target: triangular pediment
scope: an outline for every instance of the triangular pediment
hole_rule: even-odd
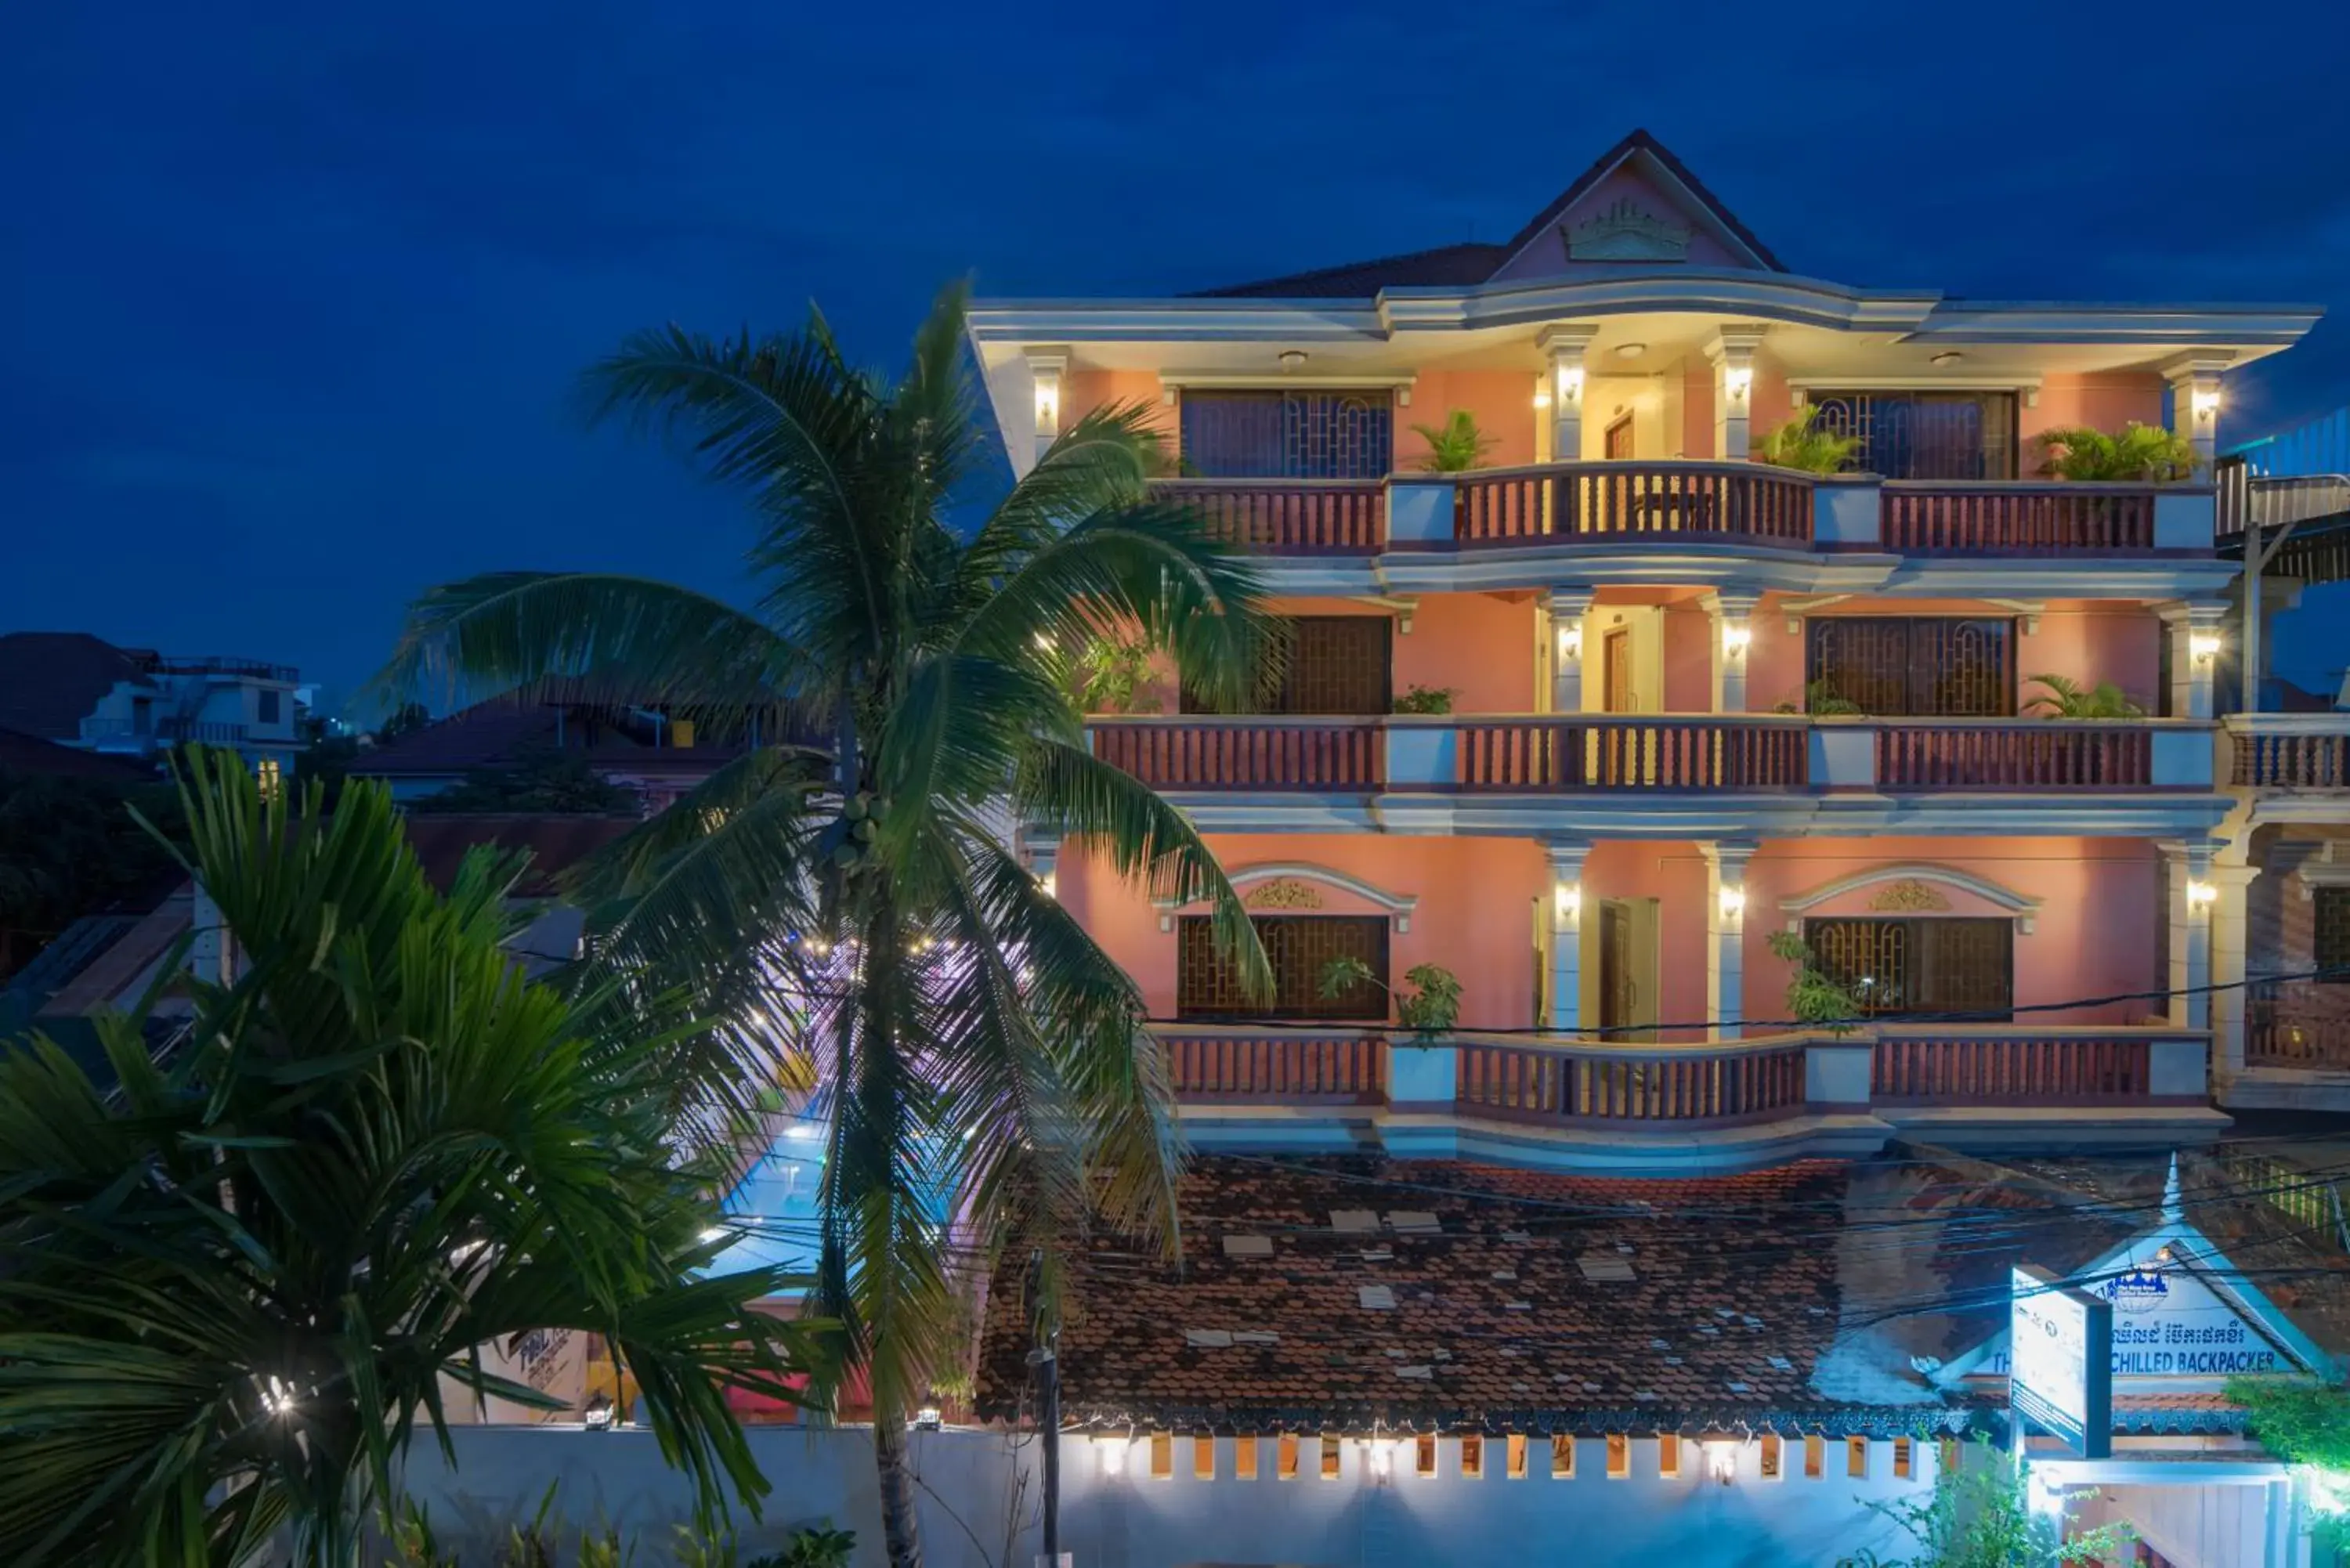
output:
[[[1522,281],[1611,268],[1648,271],[1683,267],[1783,271],[1774,256],[1672,154],[1644,131],[1636,131],[1597,161],[1509,244],[1509,256],[1492,275],[1493,283]]]

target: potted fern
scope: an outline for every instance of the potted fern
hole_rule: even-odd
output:
[[[1482,466],[1484,456],[1499,442],[1483,433],[1472,414],[1463,409],[1451,411],[1441,426],[1420,424],[1411,428],[1426,441],[1429,451],[1419,465],[1422,472],[1444,473],[1464,472]]]
[[[1399,1023],[1419,1035],[1420,1044],[1432,1044],[1457,1025],[1462,986],[1453,972],[1440,965],[1424,963],[1409,969],[1404,979],[1414,989],[1406,993],[1386,984],[1364,960],[1353,957],[1330,959],[1320,972],[1319,993],[1324,1000],[1336,1000],[1360,985],[1368,984],[1388,992],[1394,1001]]]
[[[1823,429],[1818,422],[1818,408],[1803,409],[1754,440],[1751,447],[1754,460],[1765,464],[1820,475],[1832,475],[1849,470],[1862,444],[1861,438]]]

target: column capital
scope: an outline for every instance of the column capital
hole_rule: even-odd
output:
[[[1759,842],[1738,840],[1699,841],[1697,847],[1709,865],[1726,878],[1733,876],[1742,880],[1747,864],[1761,847]]]
[[[1718,618],[1747,619],[1752,618],[1763,596],[1757,592],[1715,588],[1707,590],[1701,598],[1709,614]]]
[[[1555,878],[1561,880],[1579,880],[1586,862],[1593,846],[1590,840],[1553,838],[1544,840],[1544,848],[1549,867]]]
[[[1723,323],[1718,327],[1715,335],[1706,342],[1703,352],[1709,362],[1718,367],[1727,365],[1742,367],[1750,362],[1754,352],[1771,330],[1765,323]]]
[[[2165,623],[2174,625],[2183,622],[2199,630],[2221,626],[2235,611],[2226,599],[2182,599],[2166,602],[2157,607],[2157,617]]]
[[[1537,335],[1536,347],[1552,359],[1570,356],[1579,363],[1600,329],[1596,323],[1561,323],[1544,327]]]
[[[1023,357],[1034,375],[1059,376],[1068,369],[1072,351],[1068,345],[1031,345],[1023,349]]]
[[[2235,364],[2235,355],[2223,351],[2199,351],[2179,355],[2161,366],[2161,373],[2173,385],[2200,381],[2215,382]]]
[[[1594,591],[1587,587],[1568,589],[1554,588],[1544,594],[1543,608],[1553,617],[1579,618],[1588,613],[1595,600]]]

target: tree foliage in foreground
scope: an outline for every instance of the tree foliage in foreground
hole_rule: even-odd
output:
[[[1916,1543],[1916,1554],[1894,1559],[1870,1550],[1838,1560],[1837,1568],[2043,1568],[2046,1564],[2087,1564],[2103,1561],[2127,1545],[2131,1534],[2124,1525],[2106,1525],[2067,1536],[2062,1520],[2032,1511],[2026,1480],[2017,1473],[2011,1457],[1981,1438],[1962,1449],[1964,1462],[1938,1468],[1932,1490],[1922,1499],[1869,1501],[1869,1511],[1898,1525]]]
[[[1272,632],[1255,568],[1188,507],[1152,498],[1146,480],[1165,462],[1144,408],[1101,409],[1079,418],[992,509],[981,510],[997,460],[970,368],[961,291],[943,296],[893,382],[851,368],[819,317],[796,334],[713,340],[676,328],[638,335],[589,379],[598,410],[679,437],[711,476],[743,491],[754,530],[742,607],[670,584],[592,573],[506,572],[436,588],[417,604],[386,682],[399,693],[456,684],[475,700],[554,680],[589,680],[720,736],[749,734],[751,714],[791,710],[826,741],[823,756],[762,744],[617,846],[589,883],[596,961],[629,986],[684,984],[727,1018],[730,1046],[683,1072],[729,1115],[750,1114],[758,1088],[797,1063],[829,1091],[816,1300],[843,1327],[873,1396],[888,1556],[901,1566],[920,1557],[904,1417],[968,1355],[966,1287],[1001,1258],[1037,1259],[1038,1300],[1049,1303],[1063,1262],[1098,1223],[1172,1245],[1176,1162],[1163,1070],[1136,984],[1011,850],[1014,820],[1173,905],[1201,908],[1249,987],[1269,993],[1270,971],[1246,913],[1202,838],[1168,801],[1089,752],[1073,693],[1081,650],[1107,637],[1171,654],[1189,688],[1238,704],[1253,693]]]
[[[114,1094],[44,1041],[0,1057],[0,1560],[16,1568],[234,1568],[280,1531],[305,1568],[346,1568],[396,1459],[422,1423],[445,1437],[446,1399],[493,1396],[543,1408],[562,1404],[486,1371],[476,1347],[539,1328],[605,1334],[633,1373],[665,1459],[687,1471],[705,1511],[766,1490],[723,1397],[730,1384],[784,1397],[812,1332],[760,1314],[751,1304],[789,1282],[771,1269],[697,1279],[714,1251],[705,1172],[674,1157],[660,1084],[665,1040],[605,1029],[616,1013],[526,981],[501,947],[515,861],[470,855],[445,900],[430,889],[381,786],[352,784],[329,822],[313,789],[297,811],[263,794],[234,759],[193,759],[183,784],[193,864],[244,961],[233,983],[183,981],[194,1016],[182,1044],[151,1061],[136,1015],[100,1021]]]

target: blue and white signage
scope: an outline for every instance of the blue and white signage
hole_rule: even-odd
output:
[[[2115,1263],[2111,1272],[2092,1274],[2079,1288],[2110,1304],[2112,1313],[2110,1371],[2114,1378],[2195,1379],[2297,1371],[2296,1363],[2206,1283],[2156,1257],[2141,1257]],[[1980,1370],[2003,1376],[2009,1369],[2005,1346],[1995,1347]]]
[[[2104,1458],[2110,1455],[2113,1309],[2111,1302],[2064,1286],[2056,1275],[2021,1264],[2012,1273],[2010,1398],[2014,1408],[2024,1419],[2059,1438],[2083,1458]]]

